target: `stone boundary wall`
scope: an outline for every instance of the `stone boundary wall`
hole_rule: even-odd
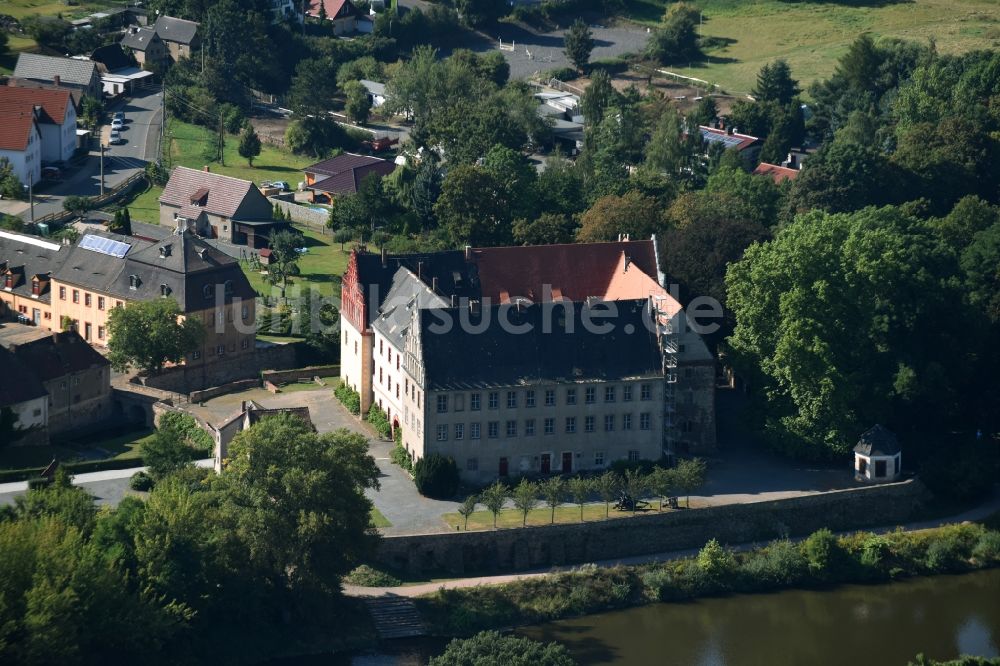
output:
[[[287,370],[267,370],[262,373],[262,379],[266,382],[271,382],[277,385],[296,381],[300,379],[306,379],[311,381],[313,377],[327,378],[340,376],[340,364],[336,365],[310,366],[302,368]]]
[[[254,379],[259,383],[260,372],[264,369],[277,369],[293,367],[296,362],[296,351],[293,345],[275,345],[268,347],[258,348],[253,356],[239,355],[205,365],[189,367],[184,365],[171,368],[156,376],[139,378],[140,382],[145,386],[187,395],[193,391],[203,391],[221,387],[240,380]]]
[[[238,380],[219,386],[197,391],[193,391],[188,395],[190,402],[197,403],[225,394],[242,391],[260,386],[260,380],[256,378],[248,378],[250,379]]]
[[[899,524],[908,520],[927,493],[919,480],[911,479],[902,482],[827,492],[786,499],[676,511],[602,521],[500,530],[383,537],[376,553],[377,564],[412,574],[441,571],[459,575],[475,572],[516,571],[582,563],[701,547],[713,537],[726,545],[769,540],[783,536],[804,536],[825,527],[835,531]]]
[[[292,221],[306,224],[320,230],[325,230],[329,217],[328,212],[322,212],[288,201],[276,196],[273,196],[268,198],[272,205],[276,204],[284,213],[290,214]]]

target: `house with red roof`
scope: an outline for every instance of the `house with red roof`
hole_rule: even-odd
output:
[[[160,198],[160,224],[172,228],[192,231],[204,237],[217,238],[232,243],[258,248],[266,247],[271,232],[289,227],[287,222],[273,219],[271,204],[253,182],[210,172],[206,166],[202,171],[177,165],[173,170]]]
[[[392,173],[397,166],[394,162],[370,156],[346,153],[317,163],[305,168],[305,189],[313,191],[313,201],[325,201],[332,202],[337,196],[356,193],[364,179],[372,174],[380,178]]]
[[[793,180],[799,175],[798,169],[762,162],[752,171],[752,174],[770,177],[777,185],[787,180]]]
[[[76,108],[70,90],[11,86],[0,87],[0,114],[9,113],[34,112],[41,138],[41,159],[47,162],[57,162],[69,160],[73,155],[77,146],[76,130],[77,124]]]
[[[15,174],[22,184],[35,184],[41,179],[42,147],[41,133],[34,109],[29,106],[22,106],[15,109],[0,110],[0,159],[9,160]]]
[[[345,34],[357,31],[357,22],[364,14],[349,0],[309,0],[309,5],[305,16],[317,19],[325,16],[326,20],[332,23],[335,35]]]

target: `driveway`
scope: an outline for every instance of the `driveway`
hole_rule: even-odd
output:
[[[449,531],[441,518],[442,514],[457,510],[458,503],[425,498],[418,493],[408,473],[390,461],[389,456],[393,443],[380,440],[370,426],[347,411],[328,388],[273,394],[261,388],[218,397],[199,405],[192,405],[191,410],[210,423],[216,424],[239,412],[243,400],[253,400],[269,408],[307,406],[318,432],[322,433],[344,428],[369,438],[371,455],[375,458],[380,471],[380,487],[378,491],[370,490],[366,493],[380,512],[392,523],[391,527],[381,529],[382,534],[395,535]]]
[[[132,99],[110,106],[107,112],[124,111],[126,118],[125,130],[121,132],[125,143],[107,147],[105,154],[104,183],[107,191],[143,169],[148,162],[156,159],[159,142],[161,115],[161,93],[158,87],[154,89],[140,89]],[[98,150],[94,150],[78,167],[71,168],[63,181],[36,187],[34,194],[34,219],[63,210],[63,201],[67,195],[96,196],[100,194],[100,163]],[[23,220],[30,220],[31,212],[26,205],[19,213]]]

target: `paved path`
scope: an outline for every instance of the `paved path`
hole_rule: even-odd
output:
[[[456,589],[474,587],[481,585],[495,585],[544,576],[561,571],[570,571],[581,565],[540,569],[513,574],[472,577],[396,587],[365,587],[350,585],[343,585],[345,595],[356,597],[374,597],[388,595],[415,597],[431,594],[442,589]],[[977,507],[948,518],[908,523],[901,527],[909,531],[927,529],[944,525],[979,520],[1000,511],[1000,491],[995,489],[992,497]],[[596,561],[593,565],[605,568],[617,566],[662,562],[691,557],[697,554],[700,549],[686,549],[653,554]],[[870,528],[865,531],[884,533],[896,530],[899,526],[894,525],[878,528]],[[735,545],[736,550],[748,550],[761,545],[761,541]],[[838,534],[850,534],[857,530],[849,530]],[[802,537],[791,540],[801,542]]]
[[[125,130],[121,133],[125,143],[106,147],[104,179],[106,189],[112,188],[143,169],[148,161],[156,159],[161,120],[161,94],[158,87],[154,89],[140,89],[132,99],[108,108],[109,113],[124,111],[126,115]],[[34,197],[34,215],[36,219],[48,214],[62,211],[64,198],[69,195],[96,196],[100,193],[100,164],[99,151],[94,150],[81,165],[69,171],[63,181],[37,188]],[[26,204],[18,214],[27,221],[32,213]]]
[[[132,476],[140,471],[146,471],[147,467],[135,467],[126,469],[101,471],[74,475],[72,480],[74,485],[80,486],[86,489],[94,495],[98,504],[104,504],[117,505],[129,490],[128,481]],[[28,485],[26,481],[0,484],[0,505],[13,505],[16,497],[26,492]],[[214,463],[214,459],[203,459],[194,462],[197,466],[211,468]]]

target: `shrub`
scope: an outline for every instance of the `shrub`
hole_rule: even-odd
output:
[[[151,490],[154,484],[154,480],[149,474],[144,471],[140,471],[132,476],[129,481],[129,487],[133,490],[145,492]]]
[[[51,484],[52,480],[47,477],[40,477],[42,476],[28,479],[28,490],[36,490],[43,489],[47,487]]]
[[[366,419],[375,429],[379,435],[384,441],[392,438],[392,428],[385,413],[374,403],[370,408],[368,413]]]
[[[399,443],[397,443],[390,452],[390,458],[393,463],[406,470],[412,472],[413,468],[412,455]]]
[[[983,564],[1000,562],[1000,532],[992,531],[984,531],[972,551],[972,555],[978,562]]]
[[[453,458],[434,453],[417,460],[413,467],[414,479],[418,491],[423,495],[434,498],[445,499],[454,496],[458,489],[459,483],[459,475],[456,463]]]
[[[395,587],[402,584],[401,580],[394,576],[386,572],[374,568],[366,564],[362,564],[354,569],[344,577],[344,581],[350,584],[365,587]]]
[[[698,567],[712,580],[721,581],[731,578],[737,567],[735,558],[732,552],[720,544],[714,537],[699,551],[697,558]]]
[[[514,663],[525,664],[530,663],[536,666],[573,666],[577,663],[570,655],[566,648],[554,642],[546,644],[526,638],[513,636],[505,636],[495,631],[486,631],[466,639],[453,639],[442,654],[429,660],[430,666],[456,666],[468,664],[476,664],[480,666],[503,666]]]
[[[342,383],[334,391],[335,395],[340,401],[352,414],[360,415],[360,395],[346,384]]]
[[[751,553],[747,556],[742,566],[744,577],[751,589],[767,589],[794,585],[803,580],[809,571],[808,561],[798,546],[787,539],[771,542],[767,547]]]
[[[837,538],[829,529],[823,528],[813,533],[803,542],[802,547],[808,569],[811,574],[820,580],[837,580],[846,573],[848,559],[844,550]]]

